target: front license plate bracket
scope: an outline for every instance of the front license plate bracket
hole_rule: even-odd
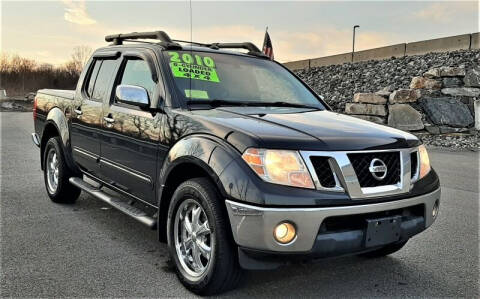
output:
[[[365,239],[365,247],[373,247],[387,244],[396,242],[400,240],[401,234],[401,216],[394,216],[390,217],[381,218],[373,219],[367,219],[367,227]]]

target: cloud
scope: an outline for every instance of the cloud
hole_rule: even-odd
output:
[[[85,1],[62,0],[65,6],[64,19],[69,22],[76,24],[83,25],[88,25],[95,24],[97,21],[90,17],[87,12],[86,7]]]
[[[429,5],[424,9],[413,14],[415,18],[433,22],[438,23],[449,23],[459,18],[463,18],[466,13],[478,13],[479,7],[478,2],[474,1],[454,1],[450,2],[434,3]]]

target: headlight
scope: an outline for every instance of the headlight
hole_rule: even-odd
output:
[[[314,185],[309,172],[298,152],[286,150],[277,150],[257,149],[251,148],[246,150],[242,157],[245,162],[265,181],[273,183],[298,187],[314,189]]]
[[[419,179],[423,178],[424,177],[430,172],[431,168],[428,154],[425,146],[423,145],[422,145],[418,147],[420,163],[420,168]]]

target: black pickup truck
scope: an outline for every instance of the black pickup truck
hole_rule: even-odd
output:
[[[342,255],[357,254],[367,257],[380,257],[397,251],[412,237],[432,225],[438,214],[440,195],[439,178],[431,167],[426,149],[416,137],[408,133],[333,112],[321,98],[289,70],[265,56],[253,43],[216,43],[206,44],[173,40],[163,31],[111,35],[106,37],[109,46],[96,50],[82,73],[75,91],[41,90],[36,95],[33,115],[35,132],[31,137],[39,148],[46,189],[51,200],[58,203],[74,203],[82,190],[158,231],[159,240],[167,243],[180,280],[189,289],[198,294],[214,294],[233,288],[239,280],[243,269],[272,269],[287,263]]]

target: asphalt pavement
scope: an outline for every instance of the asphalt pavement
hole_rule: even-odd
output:
[[[155,232],[84,193],[74,206],[51,203],[46,193],[39,161],[39,150],[32,142],[30,134],[33,130],[32,113],[2,112],[0,116],[1,126],[0,226],[1,282],[0,297],[193,297],[178,281],[170,265],[166,245],[158,242]],[[425,232],[415,237],[400,251],[388,257],[372,260],[353,257],[330,259],[313,264],[292,265],[273,271],[248,272],[244,280],[238,288],[223,295],[240,298],[251,297],[399,297],[410,296],[433,297],[479,297],[479,176],[479,152],[450,152],[446,150],[430,150],[430,158],[441,179],[442,187],[441,212],[435,224]]]

